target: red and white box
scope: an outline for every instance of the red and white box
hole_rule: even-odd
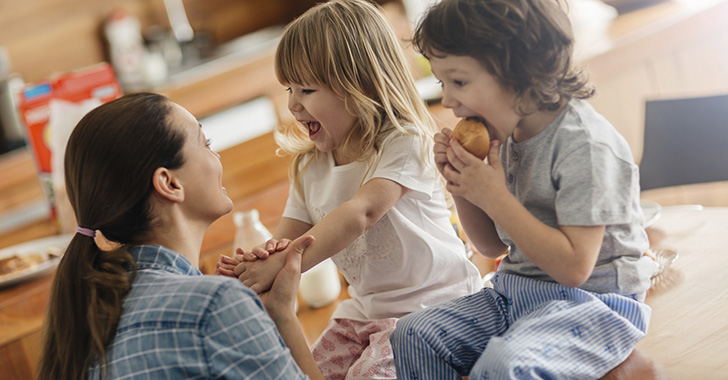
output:
[[[100,63],[95,65],[65,73],[27,86],[21,91],[19,110],[25,125],[28,140],[32,150],[44,194],[50,205],[52,219],[57,220],[56,198],[51,174],[52,170],[52,160],[51,127],[53,123],[51,119],[50,104],[52,100],[58,100],[74,103],[80,103],[90,100],[97,99],[101,104],[122,96],[122,90],[111,65],[107,63]]]

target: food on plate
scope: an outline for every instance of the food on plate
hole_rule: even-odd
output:
[[[45,253],[37,252],[22,254],[16,254],[0,259],[0,277],[1,277],[29,270],[43,263],[58,257],[63,253],[58,248],[50,247],[47,248]]]
[[[466,118],[459,121],[454,128],[452,135],[467,151],[481,159],[485,159],[488,153],[490,146],[490,139],[488,131],[483,123],[477,119]]]

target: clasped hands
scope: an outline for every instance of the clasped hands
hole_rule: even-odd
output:
[[[276,276],[283,267],[284,267],[288,251],[294,249],[300,249],[304,239],[307,239],[311,237],[304,236],[293,241],[285,239],[278,240],[272,239],[261,245],[254,247],[249,251],[245,251],[241,248],[237,246],[234,257],[230,257],[225,255],[221,255],[216,265],[214,274],[237,278],[245,285],[260,295],[270,290]]]

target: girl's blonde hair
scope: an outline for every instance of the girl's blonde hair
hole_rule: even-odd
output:
[[[417,91],[402,48],[390,25],[377,6],[362,0],[333,0],[313,7],[286,27],[276,52],[275,67],[278,80],[283,84],[318,85],[333,91],[344,100],[348,112],[355,116],[354,124],[340,149],[345,156],[356,161],[375,159],[381,154],[381,142],[390,132],[407,133],[403,124],[413,125],[421,141],[422,159],[430,163],[431,136],[436,130],[435,123],[424,102]],[[281,127],[273,134],[281,149],[293,156],[290,171],[291,181],[301,195],[300,175],[306,168],[301,166],[304,156],[318,154],[314,144],[308,138],[307,128],[298,123]]]

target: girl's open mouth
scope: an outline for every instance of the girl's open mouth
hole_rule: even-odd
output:
[[[308,129],[309,133],[309,138],[312,138],[319,132],[321,127],[320,123],[314,121],[310,121],[305,123]]]

